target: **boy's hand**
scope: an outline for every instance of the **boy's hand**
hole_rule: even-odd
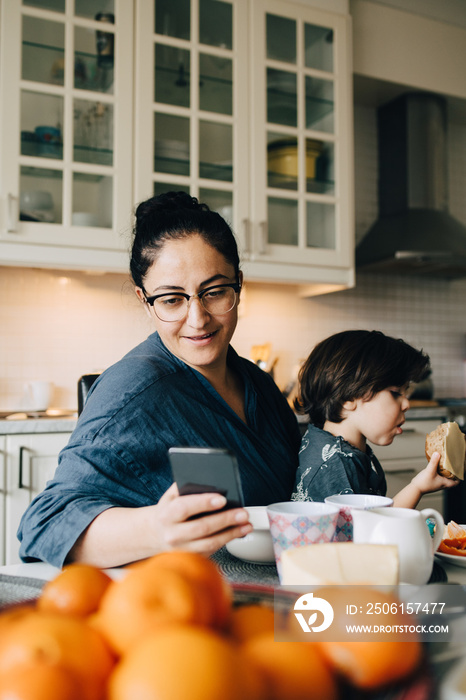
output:
[[[455,478],[453,479],[444,477],[439,474],[437,469],[440,458],[440,454],[438,452],[434,452],[427,466],[412,479],[411,483],[419,489],[422,494],[433,492],[453,487],[459,484],[459,480]]]

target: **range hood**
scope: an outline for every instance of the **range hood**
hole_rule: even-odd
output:
[[[466,277],[466,227],[448,213],[446,107],[444,98],[426,93],[408,93],[378,108],[379,188],[379,218],[356,248],[356,267],[369,271],[399,274],[403,273],[449,278]]]

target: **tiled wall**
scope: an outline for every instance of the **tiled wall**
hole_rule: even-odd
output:
[[[150,321],[141,307],[124,275],[93,275],[45,270],[0,267],[0,411],[22,408],[24,384],[32,379],[48,379],[54,383],[53,406],[70,409],[76,406],[76,382],[81,374],[104,368],[115,361],[151,332]],[[422,347],[431,356],[434,383],[438,397],[466,397],[465,375],[466,345],[466,280],[450,283],[442,280],[359,275],[355,289],[309,299],[298,299],[294,287],[248,284],[233,345],[240,353],[248,357],[252,344],[272,343],[272,356],[279,355],[275,379],[283,387],[315,343],[330,334],[346,328],[374,328],[404,339],[417,347]],[[359,239],[377,216],[377,162],[374,111],[361,107],[356,110],[356,229]],[[466,224],[466,129],[460,125],[450,124],[450,212]]]
[[[21,409],[24,383],[34,379],[49,379],[55,384],[54,407],[71,408],[76,407],[76,382],[81,374],[104,368],[115,361],[152,331],[150,321],[134,295],[130,285],[122,275],[91,276],[76,273],[0,267],[0,316],[1,338],[0,365],[0,410]],[[272,356],[279,355],[275,378],[281,387],[285,385],[299,363],[320,339],[345,328],[375,328],[404,339],[429,353],[432,359],[434,383],[439,396],[462,396],[466,394],[464,371],[466,324],[464,310],[466,295],[466,281],[451,283],[429,280],[415,281],[411,278],[384,278],[370,275],[359,278],[356,289],[309,299],[298,299],[292,287],[251,284],[247,286],[241,316],[233,343],[239,353],[248,356],[252,344],[272,342]]]

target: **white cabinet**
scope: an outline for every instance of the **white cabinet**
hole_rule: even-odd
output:
[[[58,455],[68,442],[70,433],[42,433],[40,434],[19,434],[0,436],[2,448],[2,459],[0,463],[0,474],[1,482],[0,497],[2,501],[2,522],[0,523],[1,549],[1,564],[13,564],[20,561],[18,556],[19,544],[16,534],[22,515],[33,498],[45,488],[46,482],[53,477],[58,461]]]
[[[239,237],[246,279],[320,284],[320,289],[354,285],[352,105],[350,26],[348,17],[281,0],[180,0],[176,2],[136,0],[135,200],[171,189],[183,189],[205,201],[228,219]]]
[[[123,269],[127,267],[126,241],[120,234],[130,220],[132,175],[132,3],[125,0],[107,0],[97,5],[81,0],[27,0],[5,0],[1,3],[0,186],[0,263],[12,264],[61,265],[65,267],[102,267],[106,269]]]
[[[133,204],[168,189],[184,189],[219,211],[232,223],[239,240],[246,279],[318,285],[319,292],[354,285],[352,75],[349,15],[313,9],[312,5],[279,0],[103,0],[97,8],[87,0],[3,0],[1,5],[0,158],[0,264],[27,264],[126,271]]]

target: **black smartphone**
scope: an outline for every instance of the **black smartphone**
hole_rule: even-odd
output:
[[[244,502],[239,471],[236,456],[230,451],[226,449],[203,447],[174,447],[169,449],[168,453],[174,480],[177,484],[180,495],[214,492],[224,495],[228,502],[220,511],[244,506]],[[200,514],[194,517],[199,517],[204,514]]]

